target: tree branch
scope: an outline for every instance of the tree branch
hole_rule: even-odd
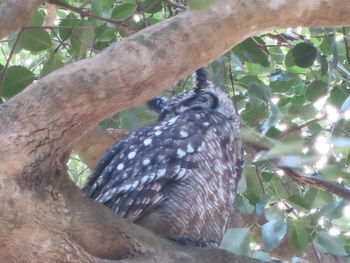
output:
[[[22,27],[27,24],[33,13],[39,6],[45,0],[28,0],[24,1],[18,0],[4,0],[0,2],[0,38],[2,38]]]
[[[282,170],[289,176],[299,184],[305,186],[309,186],[317,188],[334,194],[346,200],[350,201],[350,190],[338,184],[324,180],[315,176],[308,176],[302,175],[297,172],[289,167],[284,167],[280,166],[278,167]]]
[[[330,192],[341,197],[346,200],[350,200],[350,190],[335,183],[324,180],[315,176],[308,176],[302,175],[297,172],[291,168],[278,165],[279,160],[278,158],[272,161],[277,164],[278,168],[282,170],[300,185],[313,187]],[[269,151],[269,148],[258,144],[248,140],[244,140],[245,144],[252,148],[256,151]]]

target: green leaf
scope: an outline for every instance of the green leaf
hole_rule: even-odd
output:
[[[327,252],[334,255],[339,256],[344,256],[348,255],[345,250],[343,241],[338,237],[335,237],[330,235],[326,232],[319,232],[321,233],[317,233],[317,243],[315,244],[316,248],[322,252]]]
[[[30,21],[28,25],[29,26],[39,26],[43,25],[43,24],[45,20],[45,12],[42,10],[37,10],[32,16]]]
[[[188,0],[188,5],[190,10],[196,10],[205,9],[209,7],[212,3],[216,2],[216,0]]]
[[[337,202],[327,204],[321,208],[320,213],[320,214],[329,218],[329,219],[333,219],[340,218],[342,215],[342,211],[345,204],[346,203],[342,200],[338,200],[340,201],[335,201]]]
[[[270,81],[270,85],[271,89],[275,92],[285,92],[289,90],[294,82],[293,75],[285,72],[279,71],[277,71],[271,75]]]
[[[115,1],[113,0],[93,0],[91,4],[91,13],[102,17],[106,15],[113,5]]]
[[[40,74],[42,78],[44,76],[45,76],[59,68],[63,66],[64,64],[61,59],[57,56],[53,56],[49,58],[44,64]]]
[[[162,9],[162,4],[160,0],[159,2],[154,4],[149,8],[148,7],[145,11],[145,13],[153,14],[161,11]],[[154,0],[145,0],[144,5],[145,6],[150,5],[148,4],[154,3]]]
[[[122,4],[115,7],[112,13],[112,18],[116,19],[117,20],[122,20],[133,15],[136,10],[136,5],[134,4]]]
[[[241,195],[239,195],[236,197],[235,204],[235,208],[239,211],[247,213],[251,213],[254,212],[255,207],[254,206],[250,204],[249,200],[245,197]]]
[[[328,64],[327,57],[325,55],[321,55],[320,57],[321,71],[321,76],[323,76],[327,74],[328,70]]]
[[[269,255],[270,254],[262,251],[254,251],[252,257],[253,258],[258,259],[265,262],[272,262],[271,260],[271,256]]]
[[[72,31],[72,33],[69,38],[71,43],[71,48],[73,56],[77,59],[79,59],[85,57],[88,48],[92,46],[94,42],[95,38],[95,32],[93,23],[89,21],[85,20],[83,21],[78,21],[73,25],[75,26]]]
[[[277,247],[286,234],[287,230],[287,226],[285,220],[283,219],[276,219],[265,223],[262,227],[262,236],[265,250],[270,250]]]
[[[34,30],[27,30],[23,33],[21,38],[20,41],[21,46],[25,49],[34,52],[45,50],[50,48],[52,44],[51,42],[51,38],[48,32],[43,29],[36,29]]]
[[[281,48],[279,47],[271,47],[273,48],[268,48],[270,56],[277,64],[283,64],[285,57],[285,56]]]
[[[242,119],[246,122],[252,125],[259,123],[265,118],[267,117],[268,109],[267,104],[262,101],[254,97],[251,97],[249,103],[247,104],[245,109],[241,114]]]
[[[247,189],[247,182],[245,174],[243,173],[241,177],[237,186],[236,194],[243,194]]]
[[[317,57],[317,50],[312,44],[308,43],[298,43],[292,50],[292,54],[294,58],[294,61],[296,65],[302,68],[306,68],[312,65],[314,65],[313,64]]]
[[[238,255],[248,255],[249,248],[249,244],[250,232],[249,228],[230,228],[225,234],[222,242],[224,249],[225,249],[229,251]]]
[[[308,126],[308,130],[309,130],[311,134],[316,134],[322,131],[323,130],[325,129],[319,124],[317,123],[313,123],[315,124],[310,124],[312,125]]]
[[[276,204],[275,206],[271,206],[265,210],[265,218],[269,221],[275,220],[276,219],[280,219],[284,218],[284,212],[277,207],[276,208]]]
[[[344,172],[341,166],[333,164],[329,164],[331,165],[328,165],[324,168],[321,171],[321,173],[324,177],[324,179],[332,181],[336,181],[339,177],[348,177],[348,173]]]
[[[336,106],[341,107],[344,102],[346,99],[348,95],[348,93],[346,90],[346,88],[344,88],[341,86],[337,86],[333,87],[330,93],[329,102]]]
[[[334,199],[332,195],[328,192],[320,190],[314,188],[310,188],[305,195],[305,199],[309,201],[312,206],[312,207],[316,207],[318,208],[323,206],[329,203],[333,203],[334,201]]]
[[[4,77],[4,85],[2,91],[2,96],[6,99],[8,99],[14,96],[21,91],[26,87],[33,82],[34,78],[34,74],[26,68],[22,66],[12,66],[7,69],[7,70]]]
[[[251,97],[254,97],[266,102],[266,103],[270,103],[271,94],[272,94],[270,89],[269,86],[265,85],[257,76],[256,76],[249,75],[245,76],[239,80],[242,84],[243,83],[249,87],[247,95],[252,99]]]
[[[293,116],[301,118],[308,120],[309,119],[315,118],[315,117],[318,113],[318,112],[312,104],[308,104],[306,105],[291,105],[288,110],[288,113]]]
[[[77,20],[78,18],[72,13],[71,13],[65,17],[59,25],[59,35],[61,39],[66,39],[71,34],[71,30],[65,29],[62,28],[67,27],[72,27],[76,26],[76,25],[78,21]]]
[[[295,66],[295,61],[294,57],[292,53],[292,50],[290,50],[285,57],[285,63],[286,67],[291,67]]]
[[[257,37],[254,37],[255,41],[251,38],[248,39],[244,41],[238,45],[233,49],[233,52],[243,61],[260,64],[264,67],[268,67],[270,64],[268,60],[268,50],[265,48],[261,48],[257,45],[260,44],[264,45],[265,43],[261,38]]]
[[[247,189],[245,194],[248,199],[249,199],[250,203],[255,205],[256,204],[260,201],[262,194],[262,189],[258,179],[255,167],[251,166],[245,166],[243,172],[246,178],[247,184]]]
[[[310,85],[306,87],[305,96],[306,99],[310,101],[315,101],[322,96],[326,95],[328,91],[328,83],[318,80],[314,80]]]
[[[273,126],[276,124],[282,119],[283,115],[282,113],[276,104],[272,103],[270,103],[269,106],[269,115],[266,121],[263,123],[262,128],[262,135],[266,135],[267,131]]]
[[[98,41],[104,42],[108,42],[115,41],[116,37],[116,29],[112,28],[97,28],[96,31],[96,37]]]
[[[322,42],[320,46],[319,47],[321,52],[327,55],[332,55],[333,53],[333,44],[335,43],[335,39],[334,35],[330,35],[325,37],[324,37]]]
[[[307,233],[302,225],[296,223],[292,225],[290,241],[291,246],[295,248],[298,251],[304,251],[307,246],[309,242],[308,239]]]
[[[305,197],[300,195],[301,194],[292,194],[287,200],[289,203],[293,205],[293,207],[297,208],[299,210],[307,210],[307,211],[311,209],[311,202],[310,204],[309,200],[305,199]]]

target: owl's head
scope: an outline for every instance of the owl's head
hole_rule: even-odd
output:
[[[216,85],[207,80],[207,73],[205,69],[201,68],[195,72],[193,77],[195,84],[195,88],[191,90],[178,94],[170,98],[169,99],[161,96],[152,99],[148,104],[152,109],[159,113],[159,121],[167,120],[189,110],[210,109],[219,112],[229,119],[236,115],[234,106],[231,99],[222,89],[219,85]]]

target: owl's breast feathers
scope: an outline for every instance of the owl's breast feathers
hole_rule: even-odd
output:
[[[89,178],[83,190],[91,198],[107,206],[121,216],[151,229],[164,236],[174,238],[186,236],[199,240],[213,240],[220,243],[233,209],[236,188],[241,172],[241,142],[239,138],[239,119],[229,119],[220,113],[210,109],[192,109],[168,120],[135,130],[124,137],[106,152]]]

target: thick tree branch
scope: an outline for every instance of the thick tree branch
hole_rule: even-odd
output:
[[[20,0],[4,0],[0,2],[0,39],[6,36],[12,32],[22,27],[27,24],[33,13],[44,0],[28,0],[24,1]]]

